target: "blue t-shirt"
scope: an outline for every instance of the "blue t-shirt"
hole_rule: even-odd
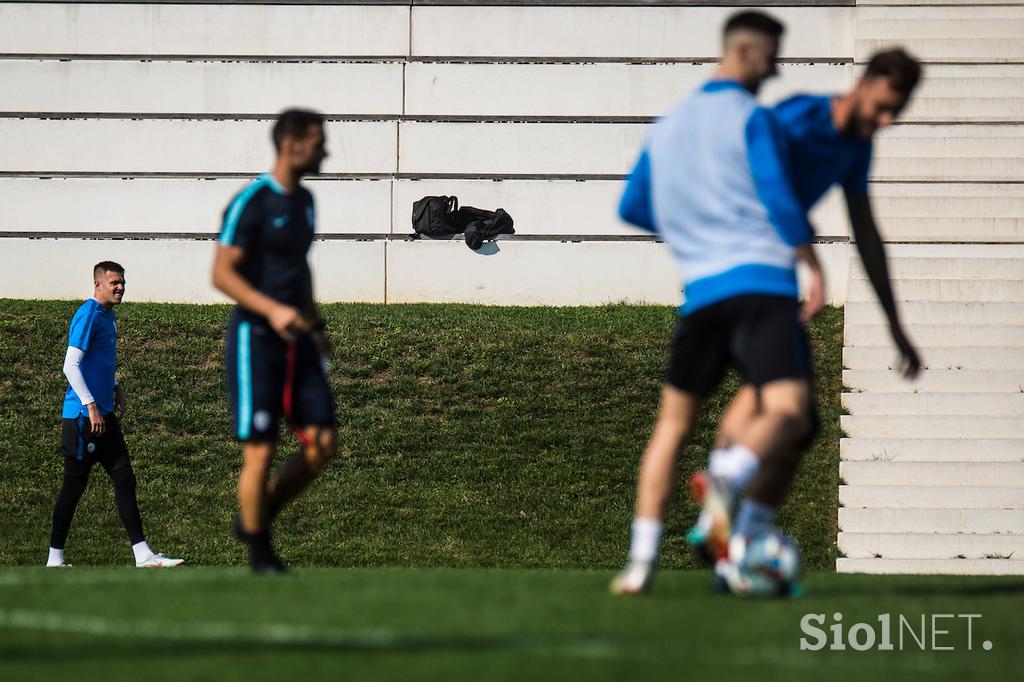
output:
[[[871,140],[841,133],[833,126],[831,110],[832,95],[796,95],[776,105],[772,111],[787,139],[792,164],[794,188],[804,209],[809,210],[834,184],[840,184],[849,194],[866,194],[872,150]]]
[[[114,412],[114,401],[116,358],[116,317],[112,310],[108,310],[93,298],[83,303],[75,313],[69,328],[68,345],[82,350],[84,354],[80,366],[86,384],[102,414],[106,415]],[[62,417],[72,419],[88,413],[72,388],[68,386],[64,399]]]

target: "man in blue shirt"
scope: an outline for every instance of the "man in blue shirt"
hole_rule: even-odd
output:
[[[712,79],[655,124],[628,181],[619,207],[623,219],[658,234],[672,250],[685,286],[685,298],[666,374],[657,421],[641,462],[628,566],[610,585],[615,594],[634,594],[649,589],[656,564],[666,507],[675,488],[678,458],[698,416],[702,402],[719,383],[730,365],[736,367],[757,392],[761,409],[737,440],[738,454],[711,464],[716,478],[696,481],[711,522],[700,544],[716,559],[726,560],[731,532],[731,504],[764,463],[784,455],[813,431],[812,367],[802,321],[811,318],[823,305],[822,271],[811,247],[813,230],[795,192],[785,140],[774,117],[757,105],[756,94],[762,82],[774,73],[783,26],[764,13],[747,11],[731,16],[724,29],[724,55]],[[809,264],[813,277],[808,302],[800,309],[795,268],[798,259]],[[784,491],[768,490],[757,500],[745,500],[743,506],[777,504]]]
[[[239,514],[235,523],[235,535],[249,547],[251,568],[258,573],[282,573],[287,569],[272,547],[270,529],[275,516],[316,478],[336,452],[336,426],[334,404],[325,369],[330,348],[315,300],[307,255],[315,235],[315,215],[312,194],[299,183],[304,175],[318,172],[326,153],[323,116],[309,110],[283,111],[274,126],[272,136],[278,154],[272,172],[262,174],[235,196],[225,211],[214,262],[212,284],[238,304],[229,319],[225,345],[228,400],[236,438],[243,443],[243,464],[238,483]],[[269,470],[277,450],[279,420],[283,415],[303,446],[300,451],[283,464],[268,484]]]
[[[113,481],[118,510],[130,540],[137,567],[168,567],[180,565],[184,560],[170,558],[152,551],[145,539],[136,494],[136,480],[118,417],[126,405],[124,393],[115,380],[117,327],[113,307],[121,302],[125,289],[124,267],[110,261],[103,261],[94,267],[94,296],[79,307],[71,321],[63,371],[70,383],[65,393],[62,412],[62,451],[64,459],[64,480],[54,508],[49,556],[46,565],[52,567],[68,567],[64,554],[65,543],[76,507],[86,487],[91,467],[98,461]]]
[[[797,95],[778,104],[772,111],[784,134],[793,170],[794,187],[803,210],[807,213],[833,185],[841,185],[847,206],[854,240],[866,272],[885,313],[891,334],[901,357],[901,370],[909,379],[917,375],[921,364],[917,352],[901,325],[890,282],[884,246],[875,222],[868,192],[868,176],[872,153],[872,138],[875,133],[893,123],[908,102],[922,75],[921,65],[902,49],[891,49],[873,55],[861,78],[850,92],[840,95]],[[711,457],[720,457],[729,450],[759,412],[754,386],[746,385],[740,389],[721,422],[719,438]],[[747,491],[754,495],[759,488],[787,488],[795,475],[802,449],[775,460],[772,466],[763,468],[751,482]],[[775,511],[767,508],[761,518],[767,523]]]
[[[785,136],[793,170],[794,186],[803,210],[807,213],[833,185],[840,184],[843,190],[853,231],[853,238],[867,273],[886,315],[894,341],[902,357],[903,369],[908,376],[916,375],[921,362],[900,324],[889,277],[884,248],[873,214],[868,193],[868,176],[871,160],[873,135],[892,124],[907,104],[922,75],[920,63],[900,48],[875,53],[854,89],[841,96],[799,95],[786,100],[775,107],[773,112]]]

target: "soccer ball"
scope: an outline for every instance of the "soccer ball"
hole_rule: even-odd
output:
[[[801,572],[801,565],[799,549],[794,539],[779,529],[772,529],[749,538],[734,535],[729,546],[729,559],[720,563],[716,570],[732,593],[742,596],[794,596],[800,593],[799,580]]]

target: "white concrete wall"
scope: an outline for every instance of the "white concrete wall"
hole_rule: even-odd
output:
[[[291,104],[316,107],[330,116],[326,177],[309,182],[318,202],[324,253],[339,254],[339,267],[321,268],[321,293],[331,300],[480,300],[522,303],[623,300],[675,301],[675,277],[663,246],[588,240],[640,235],[614,215],[623,176],[630,168],[649,121],[706,78],[718,49],[718,27],[731,9],[719,7],[611,7],[0,3],[0,206],[0,234],[78,234],[67,241],[2,239],[4,258],[25,263],[55,248],[82,255],[81,244],[140,253],[139,270],[165,272],[165,248],[206,250],[169,237],[217,232],[223,207],[246,179],[270,164],[269,126],[273,113]],[[857,7],[769,7],[789,25],[780,76],[765,88],[762,99],[771,103],[796,91],[832,92],[850,86],[870,49],[898,37],[928,60],[926,79],[905,121],[880,137],[872,191],[883,232],[892,241],[1024,242],[1024,136],[1020,125],[1024,70],[1016,54],[1022,10],[1018,5],[893,7],[864,1]],[[509,210],[521,235],[553,239],[545,242],[502,241],[496,254],[483,259],[460,244],[388,241],[383,236],[410,232],[411,203],[425,194],[457,194],[464,204]],[[820,236],[840,239],[849,233],[841,197],[832,192],[813,214]],[[382,282],[364,292],[341,275],[350,260],[376,259]],[[47,277],[48,296],[73,295],[79,288],[72,269],[60,266]],[[639,257],[664,264],[621,275],[622,286],[598,287],[609,269],[630,267]],[[431,285],[435,267],[473,272],[450,286]],[[96,241],[109,233],[162,237],[154,242]],[[177,296],[142,282],[132,291],[147,298]],[[0,296],[27,293],[20,283],[0,280]],[[830,294],[835,302],[845,301],[845,281]],[[372,240],[329,239],[368,234]]]
[[[398,61],[313,63],[283,62],[179,61],[130,61],[113,59],[63,60],[26,58],[6,60],[0,72],[0,102],[5,112],[183,114],[270,114],[298,104],[337,115],[355,114],[394,115],[402,113],[402,63]]]
[[[493,57],[597,57],[644,58],[708,57],[717,54],[720,46],[720,28],[724,21],[736,9],[721,7],[522,7],[470,6],[448,7],[417,6],[413,10],[411,49],[413,55]],[[847,56],[853,49],[853,7],[803,8],[778,7],[770,11],[790,26],[785,47],[787,54],[802,57]]]
[[[400,6],[193,4],[145,4],[5,3],[0,6],[0,41],[6,53],[97,55],[209,55],[314,56],[349,55],[354,56],[403,55],[408,54],[409,8]]]
[[[318,299],[325,301],[375,302],[452,302],[530,306],[553,305],[597,305],[622,302],[667,305],[681,304],[679,279],[671,256],[663,245],[653,242],[606,241],[596,242],[498,240],[472,252],[461,240],[362,239],[317,241],[311,259]],[[91,296],[91,266],[100,260],[113,260],[125,266],[128,287],[125,300],[212,303],[226,300],[208,284],[215,243],[182,239],[92,239],[69,237],[60,239],[36,237],[0,239],[0,289],[5,297],[30,299],[75,298]],[[845,301],[849,267],[847,243],[817,245],[827,277],[829,302],[837,305]]]
[[[423,195],[456,194],[465,206],[506,207],[513,212],[517,230],[524,235],[572,235],[585,237],[638,236],[645,234],[618,219],[616,207],[621,191],[621,180],[576,181],[572,180],[312,180],[307,185],[315,195],[321,231],[330,234],[411,234],[411,205]],[[0,232],[27,232],[43,234],[55,232],[102,233],[185,233],[208,234],[218,232],[225,201],[248,182],[241,178],[200,179],[178,178],[0,177],[0,204],[9,207],[0,214]],[[839,193],[831,193],[811,215],[821,236],[836,238],[847,236],[847,222]],[[930,229],[933,223],[924,222],[921,229]]]
[[[1024,42],[1020,38],[1024,33],[1024,7],[1017,3],[999,7],[980,0],[959,6],[947,6],[936,3],[932,6],[880,7],[862,6],[857,9],[855,55],[858,60],[866,59],[874,50],[899,43],[928,62],[986,63],[1019,62],[1024,61]]]
[[[53,232],[108,233],[186,233],[209,234],[218,232],[223,211],[229,199],[250,181],[244,178],[70,177],[0,177],[0,202],[5,208],[0,214],[0,232],[30,232],[43,234]],[[315,195],[319,223],[327,233],[340,234],[387,232],[391,221],[392,180],[313,180],[307,185]]]
[[[0,118],[0,136],[5,142],[0,149],[0,168],[43,174],[58,174],[62,172],[89,172],[115,176],[127,173],[176,173],[191,174],[240,172],[255,175],[268,167],[270,123],[266,121],[240,120],[120,119]],[[326,131],[330,155],[323,164],[324,173],[386,173],[396,171],[396,122],[329,122]]]
[[[540,116],[660,116],[675,104],[682,94],[697,88],[716,67],[709,61],[702,63],[561,63],[453,63],[411,62],[406,69],[406,112],[411,115]],[[830,92],[848,86],[854,78],[851,64],[781,64],[780,75],[765,86],[762,97],[766,102],[774,102],[797,92]]]

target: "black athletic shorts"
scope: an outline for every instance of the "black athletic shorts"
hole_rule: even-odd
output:
[[[61,447],[66,469],[88,472],[95,463],[100,463],[108,472],[131,464],[127,448],[119,421],[112,412],[105,416],[105,431],[102,435],[96,436],[90,433],[90,422],[87,416],[81,416],[76,419],[66,418],[62,420]]]
[[[666,373],[666,381],[675,388],[704,398],[719,385],[730,365],[739,371],[745,383],[760,386],[779,379],[813,378],[813,369],[806,333],[799,319],[800,304],[795,299],[769,295],[745,295],[727,299],[679,318]]]
[[[308,334],[299,335],[291,344],[282,339],[264,319],[241,314],[236,310],[229,321],[225,347],[229,407],[236,437],[243,441],[272,441],[277,439],[280,418],[284,416],[294,429],[309,426],[336,427],[334,401],[323,369],[319,352]]]

